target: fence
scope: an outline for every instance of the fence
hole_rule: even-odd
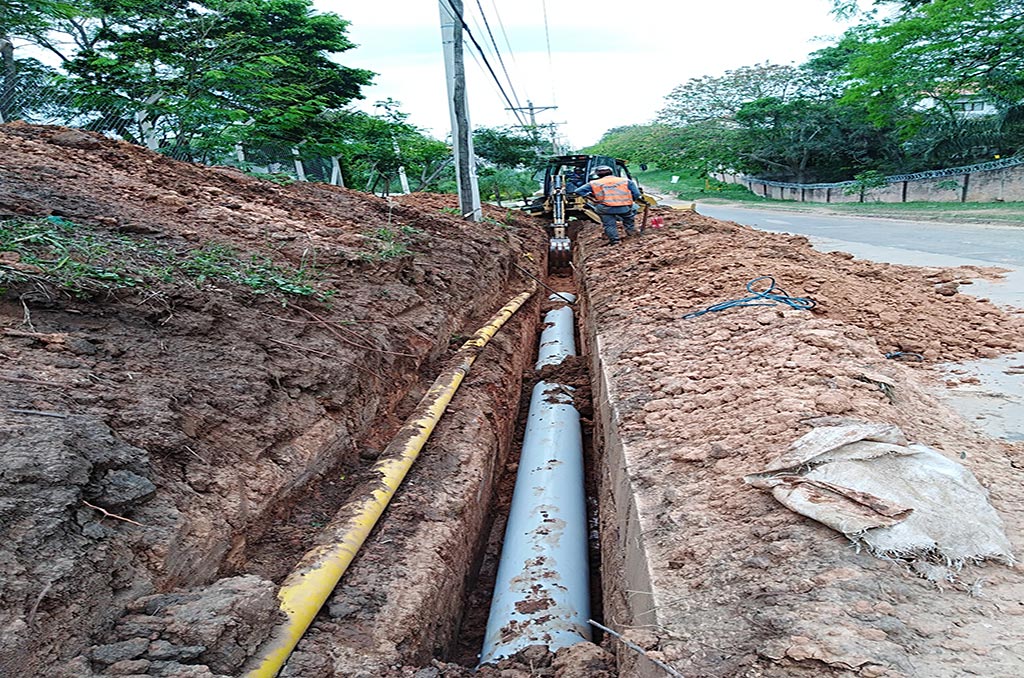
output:
[[[974,165],[885,177],[883,186],[867,188],[857,181],[803,184],[772,181],[726,173],[716,173],[711,176],[723,182],[744,185],[752,192],[770,199],[828,203],[863,202],[969,202],[1024,201],[1024,157],[1011,157]]]
[[[102,132],[108,136],[141,145],[177,159],[213,165],[236,166],[253,173],[284,176],[297,181],[317,181],[344,186],[339,156],[323,156],[303,151],[302,145],[284,140],[262,144],[257,148],[246,148],[239,143],[225,145],[225,134],[217,138],[180,134],[178,120],[157,108],[163,94],[157,93],[140,102],[108,95],[91,95],[73,91],[62,77],[58,75],[24,78],[11,80],[0,78],[0,123],[20,120],[31,124],[58,125]]]

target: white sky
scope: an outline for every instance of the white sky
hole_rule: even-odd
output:
[[[695,77],[765,62],[780,64],[801,63],[809,53],[830,43],[847,26],[830,16],[831,0],[702,0],[594,0],[571,2],[556,0],[480,0],[521,104],[558,105],[558,110],[537,114],[538,123],[564,122],[559,131],[575,149],[596,142],[607,129],[623,125],[644,123],[653,119],[673,87]],[[371,111],[373,102],[390,97],[400,102],[411,123],[442,139],[450,133],[437,3],[429,0],[393,0],[386,2],[350,0],[313,0],[318,10],[335,12],[351,23],[347,34],[359,46],[338,56],[341,64],[376,71],[375,85],[363,89],[366,100],[358,106]],[[466,52],[467,89],[473,126],[497,126],[517,123],[490,77]],[[502,78],[475,0],[464,0],[469,28],[488,53],[488,59]],[[545,40],[544,3],[547,11],[551,50],[550,62]],[[499,16],[512,49],[510,54],[499,24]]]

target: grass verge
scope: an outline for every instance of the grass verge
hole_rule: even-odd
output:
[[[636,177],[648,191],[687,202],[698,202],[797,212],[910,220],[1024,226],[1024,202],[976,202],[972,203],[938,202],[883,203],[879,202],[851,203],[807,203],[768,199],[754,194],[742,186],[703,179],[696,174],[665,170],[651,170],[637,173]],[[672,175],[680,177],[677,183],[671,184]]]
[[[258,294],[277,293],[311,297],[325,301],[334,291],[322,291],[315,288],[314,269],[306,266],[294,269],[277,265],[266,257],[255,255],[245,257],[226,246],[211,243],[199,248],[171,248],[148,240],[91,228],[52,215],[41,219],[15,219],[0,221],[0,292],[9,285],[32,281],[45,282],[80,298],[127,289],[153,289],[162,284],[189,284],[199,288],[215,282],[228,282],[241,285]]]

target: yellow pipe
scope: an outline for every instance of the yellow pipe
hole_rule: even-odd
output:
[[[250,662],[245,678],[272,678],[276,676],[352,561],[400,485],[474,361],[492,337],[535,291],[535,286],[512,299],[462,346],[445,371],[436,379],[428,392],[371,469],[368,496],[354,496],[338,512],[324,533],[332,536],[331,543],[318,546],[307,552],[284,582],[278,594],[282,612],[288,617],[275,630]]]

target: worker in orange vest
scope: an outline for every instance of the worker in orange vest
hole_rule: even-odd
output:
[[[602,164],[594,169],[597,178],[575,189],[578,195],[591,197],[591,203],[601,219],[608,245],[618,244],[620,239],[617,224],[618,220],[622,221],[626,234],[631,236],[636,234],[634,217],[636,212],[634,202],[642,197],[636,184],[627,178],[615,176],[613,168]]]

